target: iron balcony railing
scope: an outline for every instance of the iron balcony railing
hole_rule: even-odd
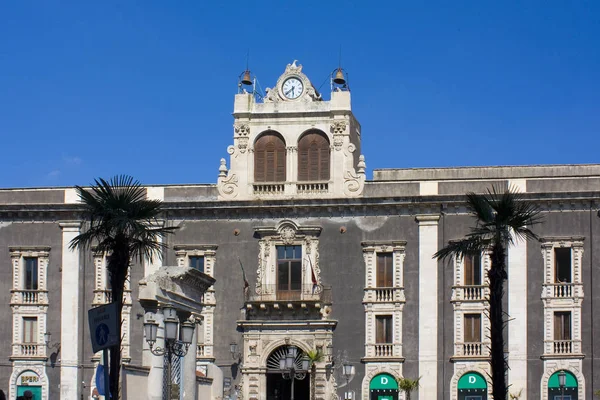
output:
[[[289,301],[289,302],[300,301],[321,302],[326,304],[330,304],[332,300],[331,286],[325,286],[318,284],[300,285],[289,287],[273,284],[268,285],[262,285],[257,287],[257,293],[252,293],[248,290],[245,297],[247,302],[266,302]]]

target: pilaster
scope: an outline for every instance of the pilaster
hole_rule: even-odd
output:
[[[418,358],[419,374],[422,378],[423,385],[418,390],[418,400],[430,400],[438,398],[437,387],[438,378],[437,369],[438,350],[437,346],[438,328],[438,261],[432,257],[438,251],[438,227],[439,215],[416,215],[416,221],[419,225],[419,317],[418,321],[419,333]]]
[[[78,358],[80,347],[79,314],[80,303],[79,303],[80,269],[79,259],[80,259],[79,249],[76,248],[72,250],[69,248],[71,241],[80,233],[81,221],[67,221],[58,223],[62,230],[62,258],[61,299],[61,345],[60,382],[60,400],[80,399],[80,379],[78,366],[79,362]]]

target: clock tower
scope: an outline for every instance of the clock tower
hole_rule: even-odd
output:
[[[332,79],[331,99],[327,101],[322,99],[321,95],[302,71],[302,66],[294,62],[288,65],[273,88],[267,88],[264,97],[253,90],[249,92],[243,89],[235,96],[234,109],[234,129],[233,144],[226,149],[230,156],[229,169],[225,159],[221,159],[218,182],[219,200],[356,197],[362,195],[366,175],[364,156],[360,155],[361,127],[352,112],[350,92],[346,85],[334,85],[338,78]],[[251,84],[248,76],[241,83]]]

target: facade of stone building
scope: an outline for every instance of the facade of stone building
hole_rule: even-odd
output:
[[[600,332],[600,292],[593,293],[598,281],[600,222],[600,165],[570,165],[396,169],[374,170],[372,181],[366,179],[366,163],[377,155],[361,155],[362,129],[351,108],[351,93],[345,86],[334,86],[329,100],[325,100],[294,61],[262,99],[243,91],[235,95],[231,146],[219,167],[216,184],[147,186],[147,197],[164,201],[164,224],[180,228],[168,241],[163,260],[132,264],[124,309],[124,372],[146,379],[156,365],[142,334],[145,311],[139,302],[140,281],[164,266],[193,266],[217,280],[203,297],[194,350],[197,375],[211,397],[269,400],[289,398],[291,383],[278,364],[291,345],[298,349],[297,366],[305,353],[317,350],[325,354],[303,378],[294,381],[296,399],[404,399],[395,382],[398,377],[421,378],[420,387],[412,396],[420,400],[476,400],[490,398],[485,274],[490,262],[488,256],[438,261],[431,256],[451,240],[463,237],[474,223],[465,206],[465,192],[514,187],[542,208],[544,223],[533,228],[542,240],[518,243],[508,250],[508,280],[506,286],[508,380],[511,392],[523,400],[559,398],[558,371],[567,373],[565,399],[590,399],[594,390],[600,389],[600,369],[594,332]],[[13,398],[30,389],[41,399],[92,399],[98,356],[91,351],[86,310],[110,301],[104,254],[69,250],[69,241],[82,230],[77,195],[72,188],[0,189],[0,302],[7,323],[0,325],[0,387]],[[344,363],[353,365],[352,375],[343,375]],[[43,334],[52,333],[47,344]]]

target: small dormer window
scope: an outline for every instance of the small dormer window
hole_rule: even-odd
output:
[[[286,182],[286,147],[284,139],[276,132],[268,132],[261,135],[255,143],[254,150],[254,174],[255,182]]]
[[[310,131],[301,137],[298,144],[298,181],[329,181],[330,177],[330,145],[326,135],[319,131]]]

